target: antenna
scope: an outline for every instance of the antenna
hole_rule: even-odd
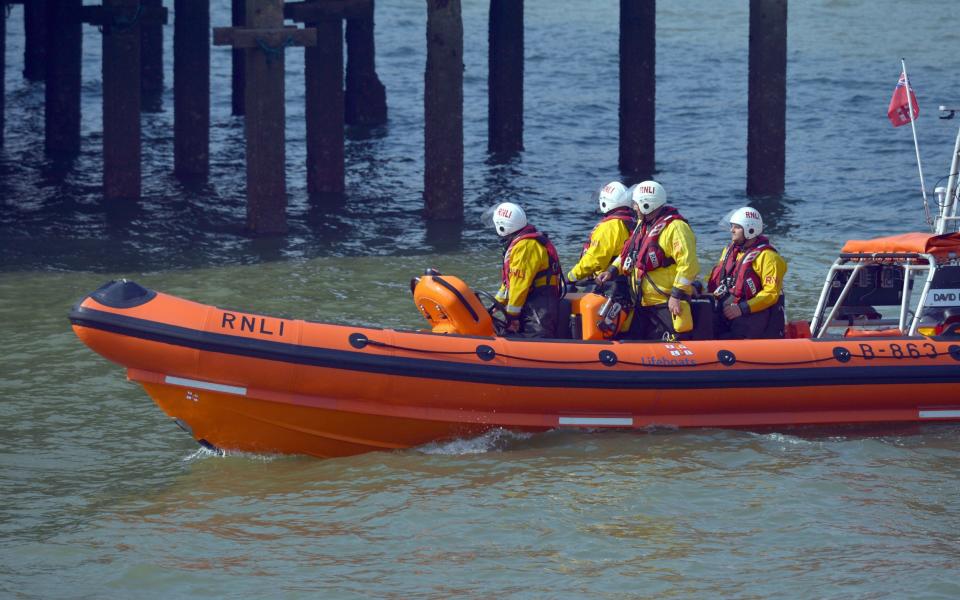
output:
[[[928,225],[931,229],[935,229],[934,223],[931,217],[928,203],[924,178],[915,123],[913,99],[911,95],[911,88],[905,64],[905,59],[901,58],[902,74],[906,90],[906,94],[908,105],[908,111],[915,149],[922,194],[925,217]]]

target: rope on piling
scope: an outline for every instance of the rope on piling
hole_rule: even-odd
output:
[[[283,57],[285,49],[294,45],[294,41],[292,36],[288,36],[284,42],[280,45],[275,47],[270,46],[260,37],[256,38],[256,42],[258,46],[264,53],[266,55],[267,63],[271,64],[275,59]]]
[[[138,2],[137,8],[132,18],[128,19],[122,15],[111,15],[111,22],[98,26],[98,32],[103,33],[124,32],[129,31],[135,27],[141,18],[143,11],[143,6],[142,2]]]

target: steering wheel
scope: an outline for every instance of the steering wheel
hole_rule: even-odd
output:
[[[499,336],[503,336],[507,330],[509,320],[505,305],[497,300],[494,296],[484,291],[477,291],[476,294],[482,301],[485,300],[491,302],[490,306],[485,308],[490,316],[494,326],[495,333]]]

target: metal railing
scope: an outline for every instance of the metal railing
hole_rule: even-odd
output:
[[[900,330],[906,330],[906,335],[915,335],[932,282],[937,269],[935,258],[931,254],[921,253],[884,253],[875,255],[844,255],[837,259],[831,267],[826,279],[810,327],[812,338],[823,338],[829,328],[854,323],[836,320],[837,315],[850,292],[861,270],[867,266],[880,265],[889,266],[892,261],[899,261],[904,271],[899,318],[874,320],[869,324],[876,325],[897,323]],[[849,276],[837,298],[829,308],[828,314],[824,316],[833,283],[838,273],[844,271],[851,271]],[[912,294],[911,283],[923,271],[928,272],[911,320],[910,309]],[[925,264],[918,260],[926,260]],[[851,264],[851,260],[858,261]],[[910,321],[908,329],[906,323]]]

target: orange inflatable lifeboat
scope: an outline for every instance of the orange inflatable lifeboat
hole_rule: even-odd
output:
[[[647,342],[606,339],[602,330],[583,328],[588,339],[524,340],[495,335],[496,323],[479,297],[460,279],[431,271],[413,282],[414,303],[432,329],[421,332],[324,324],[222,309],[163,294],[124,280],[110,282],[81,300],[69,314],[75,333],[93,350],[126,368],[128,378],[141,384],[162,410],[203,445],[232,450],[338,456],[376,450],[405,448],[433,441],[476,435],[495,427],[532,432],[555,428],[744,427],[839,423],[876,423],[960,420],[960,402],[955,395],[960,378],[960,235],[910,235],[848,244],[829,272],[812,322],[792,322],[786,339]],[[572,315],[597,310],[599,299],[573,298]]]

